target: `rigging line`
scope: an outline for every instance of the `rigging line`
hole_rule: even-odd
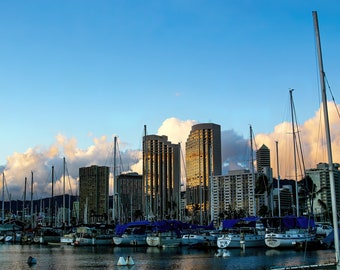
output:
[[[7,193],[8,200],[10,198],[8,188],[6,179],[5,174],[3,174],[4,178],[4,182]]]
[[[336,103],[332,92],[331,89],[330,85],[329,84],[328,80],[325,73],[324,72],[324,77],[330,93],[334,104],[339,118],[340,118],[340,114]]]
[[[68,171],[67,163],[65,160],[65,169],[67,176],[69,188],[71,194],[69,194],[73,196],[73,192],[70,179],[70,175]]]
[[[122,156],[119,148],[119,144],[117,142],[117,152],[119,156],[120,166],[120,175],[124,170],[125,172],[124,164],[123,166]]]
[[[301,141],[300,132],[297,119],[295,105],[293,99],[292,101],[293,111],[296,129],[297,137],[298,139],[296,143],[297,145],[297,150],[300,150],[298,151],[297,151],[299,167],[300,169],[300,173],[302,176],[303,178],[305,175],[305,165],[303,153],[302,149],[302,145]]]
[[[257,151],[258,149],[255,138],[255,135],[252,127],[252,136],[255,147],[255,149],[253,150]]]

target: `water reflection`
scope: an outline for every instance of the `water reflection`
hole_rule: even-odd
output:
[[[293,266],[293,265],[326,263],[334,260],[334,252],[331,250],[323,250],[304,253],[299,251],[264,249],[247,249],[244,251],[239,249],[223,250],[204,250],[185,248],[170,248],[162,249],[151,247],[93,247],[51,246],[25,245],[0,244],[0,261],[1,269],[25,269],[29,270],[36,269],[58,270],[99,269],[139,270],[168,269],[202,270],[209,269],[237,269],[241,270],[262,269],[267,269],[271,266]],[[135,266],[116,266],[120,256],[126,257],[131,256],[135,262]],[[27,260],[28,256],[34,256],[37,260],[37,265],[30,267],[27,264]],[[220,251],[222,256],[216,256]]]

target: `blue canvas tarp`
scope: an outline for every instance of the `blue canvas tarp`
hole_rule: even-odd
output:
[[[240,227],[247,225],[245,226],[249,227],[255,227],[256,225],[256,221],[260,219],[259,218],[254,216],[249,216],[251,217],[247,217],[238,219],[233,219],[223,220],[222,225],[224,230],[225,229],[229,229],[237,226]]]
[[[127,228],[132,227],[144,226],[148,226],[152,224],[148,221],[135,221],[137,222],[132,222],[124,224],[118,225],[116,225],[115,230],[116,235],[121,235],[125,232]]]
[[[315,226],[315,224],[314,219],[306,217],[298,217],[297,219],[297,223],[300,228],[314,228]]]
[[[236,223],[237,224],[240,220],[241,219],[231,219],[227,220],[223,220],[222,226],[223,224],[223,229],[229,229],[234,227]]]

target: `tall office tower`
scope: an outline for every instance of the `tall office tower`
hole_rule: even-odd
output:
[[[79,169],[79,210],[80,208],[79,218],[80,222],[85,223],[108,222],[109,200],[109,167],[103,166],[98,166],[94,165],[90,167],[83,167]]]
[[[180,185],[181,181],[180,176],[180,144],[173,144],[169,142],[167,136],[147,135],[143,139],[143,179],[144,214],[147,219],[179,219],[180,209]]]
[[[257,190],[257,194],[255,194],[256,207],[258,210],[263,206],[268,206],[268,211],[274,214],[273,209],[274,204],[273,199],[272,189],[268,189],[266,188],[273,185],[273,180],[272,169],[270,166],[270,150],[267,146],[263,144],[256,152],[257,171],[259,178],[253,180],[258,182],[254,185],[260,187],[264,187]],[[266,183],[265,177],[268,182]]]
[[[209,178],[215,175],[221,175],[222,168],[221,145],[221,134],[220,125],[209,123],[202,123],[193,126],[186,142],[186,182],[187,208],[192,217],[193,220],[202,224],[207,224],[211,221],[210,205],[211,191]]]
[[[118,198],[115,198],[118,202],[117,216],[119,223],[125,223],[134,221],[139,219],[143,219],[142,215],[143,209],[143,182],[142,184],[143,179],[142,175],[135,173],[126,173],[118,175],[117,180],[117,194]]]
[[[270,168],[270,152],[269,148],[265,145],[263,144],[260,148],[256,153],[257,167],[257,172],[260,173],[265,173],[265,168]]]

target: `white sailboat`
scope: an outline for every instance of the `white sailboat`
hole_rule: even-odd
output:
[[[299,202],[298,190],[297,169],[297,141],[296,134],[299,130],[295,130],[295,123],[296,119],[292,93],[293,89],[289,89],[290,97],[291,110],[292,124],[293,146],[295,177],[295,189],[296,203],[295,212],[296,216],[289,216],[274,218],[270,218],[266,219],[266,223],[272,225],[267,229],[267,233],[265,235],[265,242],[267,247],[272,248],[295,248],[306,243],[310,243],[316,241],[315,225],[314,220],[307,217],[300,217]]]
[[[224,220],[222,224],[223,228],[223,232],[221,234],[217,239],[217,247],[221,249],[230,248],[240,248],[244,249],[247,247],[261,247],[265,246],[265,231],[258,226],[260,219],[255,216],[248,216],[250,217],[236,219]],[[253,155],[253,130],[250,124],[250,156],[251,180],[250,184],[252,188],[249,197],[250,197],[249,202],[254,205],[252,210],[251,210],[254,215],[256,215],[255,192],[255,175]]]

